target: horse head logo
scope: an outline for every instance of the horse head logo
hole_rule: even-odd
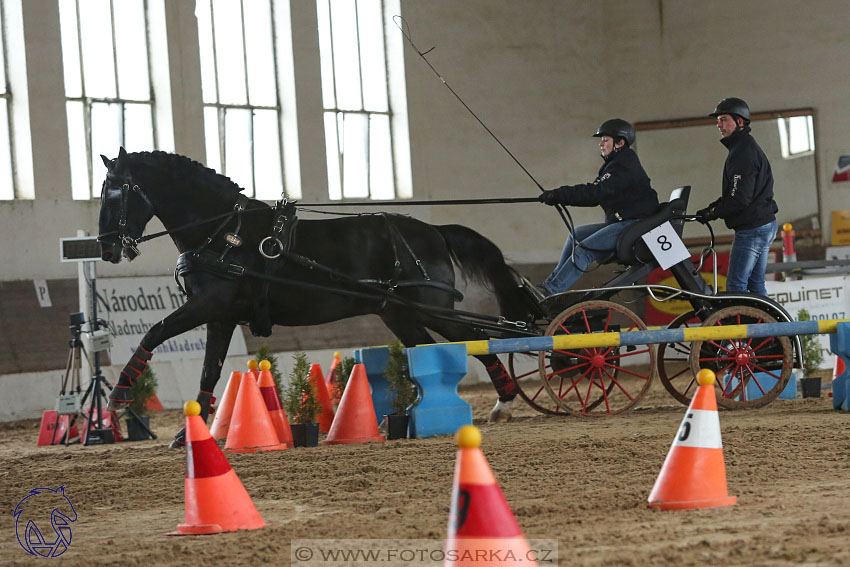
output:
[[[58,557],[66,551],[70,545],[72,536],[71,529],[71,524],[77,520],[77,514],[71,502],[65,494],[65,487],[61,486],[55,489],[45,488],[37,488],[30,491],[17,505],[14,511],[16,537],[22,548],[30,554],[39,557]],[[43,523],[44,515],[48,515],[53,534],[43,533],[33,518]]]

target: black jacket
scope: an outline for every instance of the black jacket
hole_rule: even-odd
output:
[[[601,206],[605,212],[605,222],[609,224],[621,220],[645,218],[656,211],[659,203],[656,191],[651,187],[650,180],[643,168],[636,153],[628,146],[611,153],[599,171],[596,179],[591,183],[555,188],[559,204],[578,206]]]
[[[728,155],[724,166],[722,184],[722,196],[707,207],[718,217],[723,219],[728,229],[745,230],[760,227],[774,220],[778,207],[774,199],[773,186],[773,178],[770,164],[764,153],[750,133],[751,129],[748,126],[719,141],[728,148]]]

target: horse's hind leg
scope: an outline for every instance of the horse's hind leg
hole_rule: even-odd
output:
[[[499,396],[497,403],[491,411],[488,421],[492,423],[509,421],[512,417],[512,405],[517,393],[517,388],[500,359],[495,354],[474,356],[483,364],[491,381]],[[430,327],[450,341],[484,340],[489,338],[485,333],[473,329],[468,326],[450,323],[441,323]]]
[[[204,363],[200,384],[200,389],[196,400],[201,406],[201,417],[206,421],[210,411],[210,407],[214,400],[212,396],[215,386],[220,378],[222,366],[227,353],[235,326],[233,323],[207,323],[207,340]],[[185,445],[185,428],[181,428],[174,438],[169,447],[173,448]]]

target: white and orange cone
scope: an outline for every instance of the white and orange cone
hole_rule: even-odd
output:
[[[200,535],[262,528],[266,525],[253,503],[251,498],[215,441],[200,416],[200,404],[192,400],[184,405],[185,421],[187,466],[185,480],[185,521],[167,535]]]
[[[476,426],[467,425],[458,429],[455,438],[458,449],[454,475],[452,495],[445,552],[444,566],[482,565],[482,557],[492,558],[487,564],[492,564],[493,558],[505,562],[499,564],[525,566],[538,565],[521,529],[495,478],[486,458],[480,448],[481,434]]]
[[[648,499],[648,506],[666,510],[720,507],[734,505],[737,497],[728,496],[725,465],[714,387],[715,373],[708,369],[701,369],[697,376],[699,387],[688,409]]]

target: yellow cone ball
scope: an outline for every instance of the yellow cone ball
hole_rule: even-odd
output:
[[[790,223],[786,223],[782,225],[782,230],[787,232],[788,231],[792,230],[792,226]]]
[[[262,371],[266,371],[270,369],[271,367],[271,363],[267,360],[262,360],[259,364],[259,369]]]
[[[481,432],[477,427],[470,425],[466,425],[457,430],[455,437],[455,442],[459,448],[479,448],[482,438]]]
[[[201,412],[201,408],[200,404],[196,401],[187,401],[184,405],[184,414],[187,416],[199,416]]]
[[[708,385],[712,385],[715,383],[716,379],[715,373],[709,369],[701,369],[697,375],[697,381],[700,386]]]
[[[340,359],[341,357],[341,353],[339,352],[334,352],[334,355],[333,355],[335,359]]]
[[[258,365],[257,361],[252,359],[248,361],[247,365],[249,369],[249,370],[253,370],[257,368],[259,366]]]

